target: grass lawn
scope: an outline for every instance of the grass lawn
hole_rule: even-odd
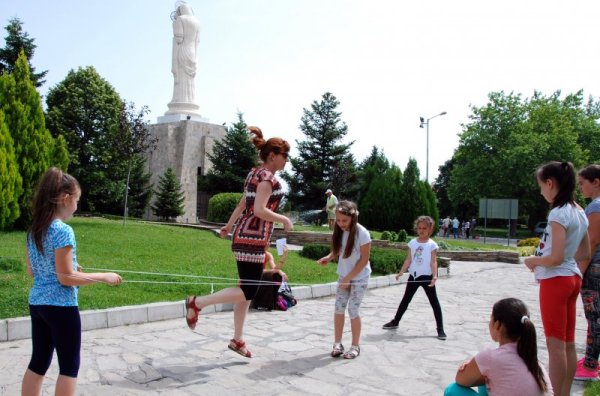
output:
[[[121,221],[96,218],[75,218],[69,221],[76,235],[78,262],[89,272],[95,272],[91,268],[104,268],[119,271],[141,271],[158,273],[218,277],[238,279],[236,264],[230,249],[231,241],[220,238],[209,231],[131,221],[124,226]],[[79,309],[95,309],[155,302],[183,300],[187,294],[209,294],[212,286],[201,284],[153,284],[126,282],[136,280],[170,282],[205,283],[206,279],[184,277],[132,274],[121,272],[125,281],[120,287],[112,287],[102,284],[81,287],[79,294]],[[21,264],[16,270],[10,265],[0,265],[0,318],[28,316],[28,293],[32,283],[25,269],[25,232],[0,232],[0,260],[15,259]],[[335,265],[323,267],[312,261],[299,256],[297,252],[291,252],[285,268],[291,283],[304,283],[309,284],[330,282],[336,280]],[[236,284],[235,280],[211,280],[228,285],[215,285],[215,290]],[[277,256],[273,248],[272,253]]]

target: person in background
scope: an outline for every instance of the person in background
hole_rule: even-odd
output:
[[[335,209],[338,202],[337,197],[333,194],[331,189],[327,189],[325,194],[327,195],[326,201],[326,205],[324,209],[327,212],[328,226],[330,230],[333,230],[336,218],[336,211]]]

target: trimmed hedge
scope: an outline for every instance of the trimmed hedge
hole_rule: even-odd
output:
[[[329,254],[330,250],[330,246],[326,245],[318,244],[305,244],[299,254],[303,257],[310,259],[317,260]]]
[[[241,193],[221,193],[215,195],[209,199],[207,217],[207,221],[223,223],[228,221],[232,213],[239,202],[243,194]]]
[[[517,246],[520,247],[530,246],[537,247],[540,241],[540,238],[536,237],[530,237],[532,238],[528,238],[520,240],[517,242]]]

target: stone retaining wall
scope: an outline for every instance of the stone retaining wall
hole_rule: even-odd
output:
[[[519,264],[519,256],[518,252],[510,251],[448,251],[444,250],[439,252],[440,256],[447,257],[452,260],[459,261],[499,262],[514,263]],[[275,229],[273,233],[273,239],[286,238],[288,243],[296,245],[317,244],[329,245],[331,242],[331,233],[305,232],[286,232],[281,229]],[[398,243],[379,240],[373,240],[372,245],[376,247],[388,248],[407,249],[407,243]]]

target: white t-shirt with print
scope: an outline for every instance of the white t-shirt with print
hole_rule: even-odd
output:
[[[345,258],[343,257],[348,239],[349,233],[348,231],[344,231],[342,237],[342,242],[338,258],[337,273],[341,278],[349,274],[354,268],[357,263],[360,259],[360,247],[371,242],[371,238],[369,233],[366,228],[357,223],[355,240],[352,252],[349,257]],[[361,272],[353,279],[356,280],[364,279],[369,276],[371,272],[370,262],[368,261],[366,265]]]
[[[430,239],[423,243],[419,242],[417,238],[414,238],[407,244],[410,249],[411,259],[411,263],[408,271],[415,278],[424,275],[432,275],[431,264],[431,256],[432,252],[438,250],[438,246],[436,242]]]
[[[584,212],[581,208],[570,204],[567,204],[560,207],[556,207],[551,210],[548,216],[548,221],[547,225],[534,254],[536,256],[547,256],[551,254],[552,240],[552,230],[551,223],[555,222],[564,227],[566,231],[565,250],[563,262],[559,265],[554,267],[547,267],[539,266],[535,267],[535,279],[540,280],[560,276],[570,276],[575,275],[582,276],[575,260],[574,256],[580,243],[587,231],[589,222]]]

